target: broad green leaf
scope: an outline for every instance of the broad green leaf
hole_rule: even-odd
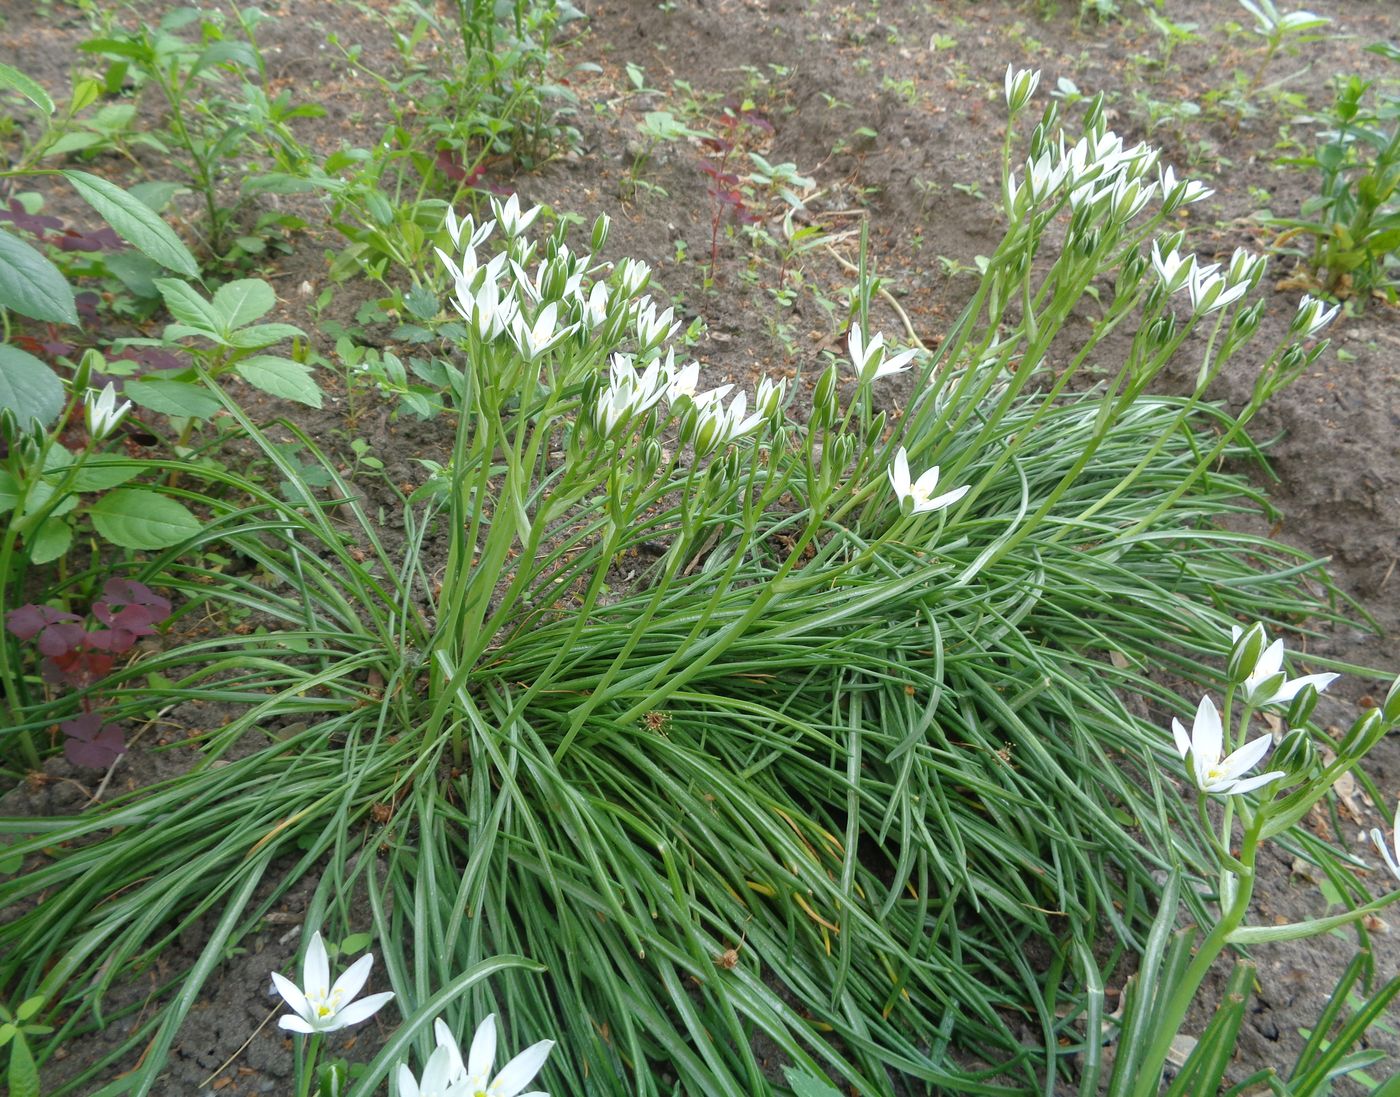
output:
[[[50,517],[44,521],[32,535],[26,537],[26,548],[30,561],[35,564],[45,564],[61,558],[66,554],[73,540],[73,531],[67,521],[60,517]]]
[[[182,280],[167,278],[160,278],[153,281],[164,299],[167,308],[175,319],[203,334],[218,335],[224,331],[221,315],[204,297]]]
[[[168,416],[198,419],[209,419],[219,411],[222,405],[218,398],[201,385],[189,382],[158,379],[140,379],[127,382],[123,388],[123,395],[139,406]]]
[[[125,249],[118,252],[107,253],[104,257],[105,265],[110,272],[121,281],[124,287],[137,297],[148,300],[158,297],[158,291],[154,284],[154,278],[158,276],[163,268],[136,250]]]
[[[64,405],[65,396],[62,382],[47,365],[33,355],[7,344],[0,344],[0,409],[11,409],[20,423],[27,426],[30,421],[36,419],[46,427],[57,418]]]
[[[55,109],[54,103],[43,87],[19,70],[0,62],[0,88],[6,88],[16,91],[42,110],[47,114],[53,114]]]
[[[130,488],[114,491],[102,497],[87,511],[96,529],[105,539],[119,546],[134,549],[151,549],[169,547],[197,534],[201,528],[199,520],[179,502],[152,491]]]
[[[169,226],[142,202],[111,182],[86,172],[68,170],[61,173],[118,234],[149,257],[167,267],[191,278],[199,278],[199,268],[192,254]]]
[[[225,40],[216,42],[204,50],[196,60],[191,70],[191,75],[195,75],[212,66],[224,65],[256,71],[257,59],[251,47],[247,43]]]
[[[234,346],[245,349],[250,349],[272,345],[283,340],[305,335],[301,329],[289,324],[272,323],[252,326],[231,334],[229,342]]]
[[[0,305],[37,319],[58,323],[78,324],[73,292],[66,279],[56,266],[37,250],[10,233],[0,229]]]
[[[78,504],[79,496],[71,490],[65,490],[56,503],[51,503],[58,491],[57,485],[44,478],[31,484],[25,500],[24,515],[13,523],[22,533],[34,529],[39,522],[53,516],[63,515],[73,510]]]
[[[245,327],[267,313],[276,303],[275,293],[268,283],[260,279],[240,279],[225,284],[215,292],[212,302],[213,307],[223,320],[222,330],[226,333]]]
[[[311,376],[312,368],[304,364],[275,356],[259,355],[238,363],[235,367],[236,372],[252,385],[275,396],[293,400],[317,408],[322,407],[322,392]]]

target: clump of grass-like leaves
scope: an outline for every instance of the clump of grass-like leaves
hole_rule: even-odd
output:
[[[450,221],[461,372],[449,380],[460,417],[452,461],[402,514],[407,547],[392,550],[315,442],[288,426],[334,486],[324,494],[224,396],[225,403],[292,490],[284,496],[228,473],[200,474],[212,519],[198,540],[151,561],[131,578],[163,587],[186,613],[252,611],[258,631],[182,644],[117,676],[132,709],[212,697],[244,713],[200,741],[201,762],[183,775],[69,820],[0,822],[26,870],[0,882],[0,903],[45,899],[0,927],[0,976],[22,996],[42,992],[69,1034],[101,1021],[103,994],[199,917],[218,916],[202,958],[131,1038],[148,1049],[140,1068],[103,1092],[150,1092],[179,1023],[220,958],[299,878],[320,876],[309,924],[346,922],[355,893],[367,894],[390,983],[406,1016],[462,972],[500,953],[531,957],[548,971],[503,970],[488,999],[516,1043],[549,1034],[561,1044],[541,1078],[555,1092],[761,1094],[779,1082],[752,1051],[760,1033],[798,1067],[873,1093],[892,1092],[892,1074],[985,1095],[1020,1091],[1006,1078],[1043,1079],[1078,1038],[1062,998],[1094,951],[1139,947],[1159,868],[1205,864],[1164,775],[1181,772],[1171,741],[1132,707],[1134,694],[1185,714],[1157,671],[1209,683],[1236,617],[1282,622],[1324,609],[1300,585],[1311,565],[1287,549],[1217,527],[1216,518],[1260,503],[1221,462],[1250,452],[1242,423],[1310,357],[1295,346],[1265,354],[1254,399],[1236,418],[1204,399],[1213,376],[1250,340],[1261,309],[1245,300],[1263,265],[1241,256],[1223,273],[1182,258],[1180,236],[1158,237],[1165,217],[1201,189],[1157,172],[1152,150],[1123,147],[1092,109],[1082,141],[1061,141],[1053,105],[1036,128],[1024,179],[1005,178],[1009,228],[969,306],[934,356],[917,356],[916,398],[897,422],[874,409],[882,375],[911,363],[877,345],[861,307],[851,357],[822,376],[808,427],[785,420],[782,388],[702,393],[669,348],[673,318],[643,297],[648,271],[628,261],[603,278],[601,222],[585,256],[570,251],[560,230],[540,247],[528,240],[532,212],[498,203],[495,227]],[[1175,398],[1147,394],[1154,376],[1209,330],[1195,391]],[[1105,275],[1117,285],[1085,344],[1061,334],[1069,312]],[[216,575],[182,561],[213,545],[242,565]],[[960,1068],[953,1047],[974,1048],[996,1072]],[[470,1019],[487,1013],[484,984],[462,999]],[[430,573],[423,550],[445,544],[446,569]],[[1104,340],[1116,330],[1132,335],[1110,358]]]

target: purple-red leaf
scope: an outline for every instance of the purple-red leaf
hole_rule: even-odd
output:
[[[103,724],[101,712],[90,712],[60,724],[60,728],[65,734],[65,755],[73,765],[91,768],[108,768],[125,750],[124,733],[118,724]]]
[[[30,640],[51,625],[65,621],[77,621],[81,619],[75,614],[56,610],[47,606],[28,604],[11,611],[6,617],[6,628],[20,640]]]

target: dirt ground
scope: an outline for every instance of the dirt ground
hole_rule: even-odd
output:
[[[933,348],[975,284],[974,256],[991,251],[1004,228],[995,203],[1004,114],[1000,81],[1007,62],[1043,69],[1040,100],[1064,78],[1084,92],[1107,91],[1109,123],[1127,138],[1160,144],[1166,160],[1215,187],[1213,199],[1189,209],[1197,247],[1207,261],[1226,257],[1239,244],[1262,249],[1275,235],[1259,225],[1259,212],[1295,213],[1315,180],[1272,164],[1287,138],[1309,142],[1312,131],[1261,89],[1237,125],[1203,112],[1161,121],[1161,104],[1202,103],[1263,56],[1243,8],[1226,0],[1167,1],[1166,17],[1195,24],[1198,41],[1181,43],[1163,65],[1163,37],[1133,0],[1116,20],[1079,19],[1072,2],[869,0],[589,0],[558,58],[556,73],[577,94],[578,145],[527,174],[494,173],[489,182],[590,221],[600,211],[613,216],[612,254],[645,259],[685,320],[699,314],[709,326],[695,351],[714,382],[783,373],[812,383],[822,349],[839,346],[859,224],[867,219],[878,269],[920,340]],[[1394,672],[1400,669],[1400,313],[1379,300],[1333,324],[1331,350],[1255,423],[1256,439],[1271,439],[1273,534],[1330,561],[1339,587],[1373,617],[1378,628],[1338,627],[1291,645],[1320,657]],[[285,1091],[290,1075],[290,1046],[274,1025],[267,971],[289,964],[303,892],[292,892],[274,919],[221,974],[180,1035],[164,1093],[236,1095]],[[301,138],[321,150],[373,142],[386,117],[377,92],[326,49],[327,34],[364,45],[367,64],[389,68],[395,55],[385,24],[388,6],[300,0],[270,5],[261,37],[273,85],[326,106],[328,116],[302,124]],[[695,142],[649,142],[638,127],[648,112],[665,111],[699,129],[718,126],[724,106],[747,104],[761,118],[746,146],[774,164],[789,162],[815,185],[795,223],[819,226],[830,243],[789,261],[721,223],[715,268],[707,286],[714,210]],[[1354,934],[1260,949],[1258,994],[1240,1040],[1239,1070],[1290,1064],[1355,946]],[[1400,76],[1400,69],[1362,50],[1370,42],[1396,39],[1400,11],[1393,4],[1313,0],[1338,36],[1276,60],[1268,77],[1320,107],[1333,73]],[[86,14],[59,0],[0,2],[0,60],[20,66],[61,95],[79,42],[92,34]],[[285,319],[311,328],[304,302],[329,285],[325,252],[340,242],[303,208],[313,226],[263,272],[279,289]],[[430,456],[443,441],[435,427],[390,418],[387,407],[356,424],[396,480],[422,475],[406,456]],[[1260,886],[1255,921],[1296,920],[1327,912],[1320,886],[1277,855]],[[86,797],[61,759],[44,789],[14,789],[0,804],[6,814],[73,811]],[[1281,337],[1300,297],[1287,259],[1275,258],[1262,290],[1269,305],[1256,348]],[[1359,793],[1318,824],[1373,865],[1377,858],[1356,836],[1379,819]],[[123,1029],[70,1042],[43,1070],[56,1085],[111,1048]],[[1339,727],[1349,723],[1363,697],[1383,694],[1387,681],[1352,674],[1330,692],[1322,713]],[[369,288],[353,282],[338,286],[316,339],[319,352],[332,357],[335,325],[351,327]],[[1400,794],[1400,737],[1392,737],[1373,754],[1372,777],[1390,805]],[[1400,974],[1400,915],[1390,915],[1372,935],[1378,977]],[[1251,389],[1253,360],[1234,362],[1217,396],[1238,407]],[[328,435],[345,429],[343,400],[331,399],[323,423],[300,422]],[[756,206],[757,224],[779,238],[783,202]],[[134,757],[118,779],[129,784],[155,777]],[[877,325],[895,337],[904,321],[882,303]],[[172,971],[200,948],[192,939],[166,956]],[[1374,1044],[1400,1054],[1400,1035],[1377,1029]],[[386,329],[362,324],[365,338],[387,343]],[[355,1039],[370,1050],[379,1037],[371,1024]],[[164,6],[144,1],[135,7],[147,17]]]

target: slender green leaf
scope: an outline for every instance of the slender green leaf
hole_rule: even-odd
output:
[[[51,98],[42,86],[21,71],[6,64],[0,62],[0,89],[7,88],[19,93],[47,114],[52,115],[56,109]]]

